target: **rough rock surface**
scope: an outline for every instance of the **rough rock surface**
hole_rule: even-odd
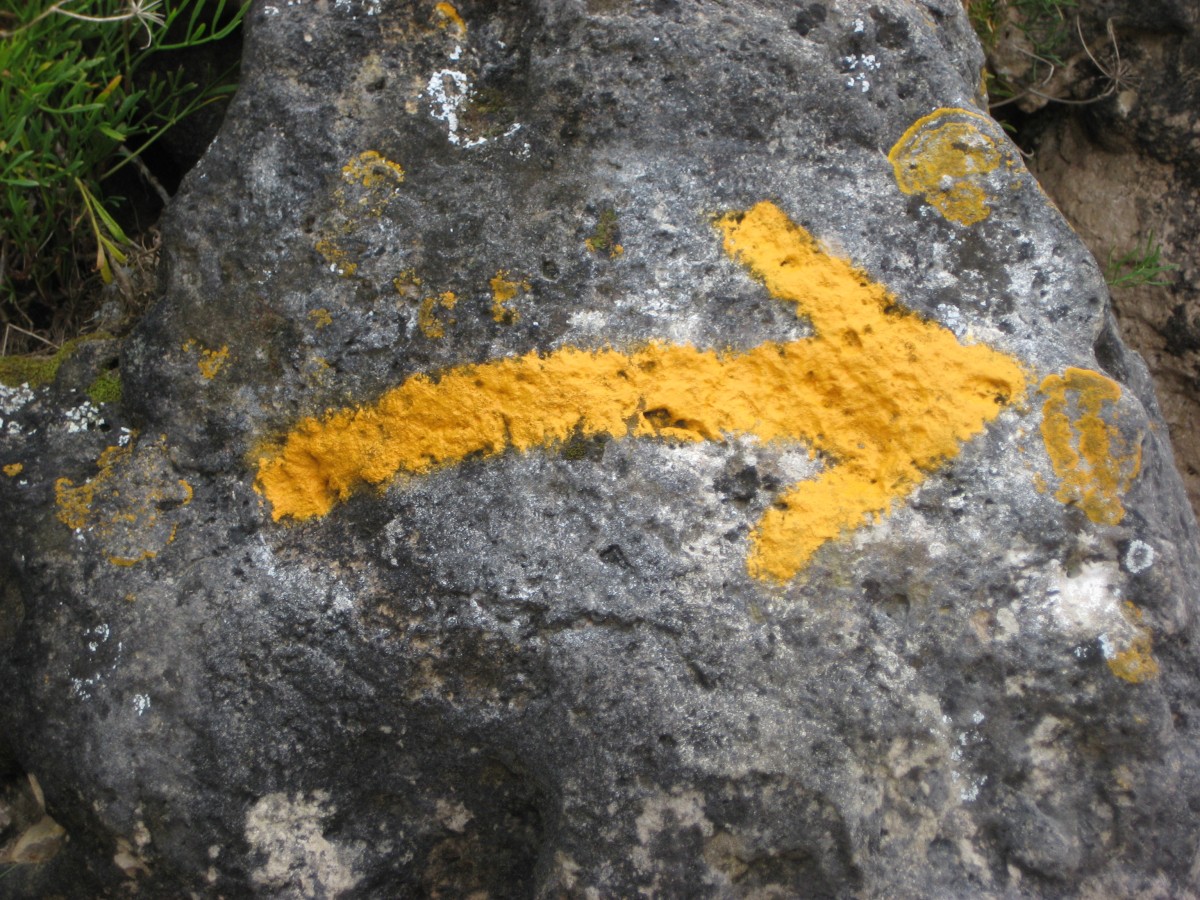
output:
[[[48,390],[2,389],[0,679],[12,688],[0,711],[3,768],[33,774],[68,842],[52,860],[7,872],[0,894],[317,897],[1189,896],[1197,891],[1200,784],[1197,533],[1143,363],[1118,340],[1097,265],[1039,189],[977,95],[980,53],[957,2],[713,3],[550,0],[447,4],[343,0],[256,4],[249,17],[242,88],[221,134],[174,202],[164,237],[164,297],[120,350],[123,401],[96,407],[82,398],[112,357],[102,346],[79,352]]]
[[[1200,78],[1200,7],[1193,3],[1144,3],[1123,0],[1082,6],[1080,33],[1097,37],[1090,42],[1102,70],[1086,57],[1072,72],[1068,104],[1052,104],[1020,127],[1033,152],[1031,169],[1101,263],[1148,244],[1160,246],[1162,259],[1178,267],[1156,279],[1164,283],[1114,287],[1113,300],[1122,335],[1148,362],[1176,452],[1178,464],[1194,508],[1200,511]]]

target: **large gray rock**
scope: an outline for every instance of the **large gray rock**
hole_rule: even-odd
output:
[[[109,360],[99,348],[71,360],[51,389],[0,388],[4,592],[0,595],[1,765],[34,775],[69,843],[50,862],[10,870],[0,892],[162,896],[1187,896],[1197,891],[1196,814],[1200,801],[1197,535],[1142,362],[1117,339],[1099,270],[979,106],[979,52],[958,3],[623,3],[564,0],[463,4],[340,1],[256,4],[249,17],[243,86],[220,135],[173,205],[164,232],[164,296],[120,351],[124,400],[97,408],[81,398]]]

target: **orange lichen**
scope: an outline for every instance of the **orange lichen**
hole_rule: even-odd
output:
[[[445,336],[445,324],[436,316],[436,311],[439,307],[446,310],[453,310],[457,303],[457,295],[448,291],[436,296],[426,297],[422,302],[418,314],[418,325],[425,336],[431,339],[439,339]]]
[[[157,558],[157,552],[149,550],[143,550],[139,555],[132,557],[126,557],[112,556],[108,557],[108,562],[113,565],[121,567],[131,567],[142,561]]]
[[[412,267],[403,271],[393,279],[393,287],[401,297],[407,299],[413,299],[419,295],[423,280]]]
[[[352,258],[350,253],[333,241],[328,239],[320,239],[314,243],[314,248],[327,262],[331,271],[343,277],[349,278],[356,274],[358,265]]]
[[[3,466],[3,473],[10,478],[19,475],[24,469],[23,463],[18,462]]]
[[[805,441],[832,463],[818,479],[791,487],[765,515],[752,535],[747,567],[755,577],[782,582],[792,578],[824,543],[881,515],[1024,391],[1025,377],[1017,361],[983,345],[963,346],[946,328],[897,310],[894,296],[848,262],[828,254],[773,204],[761,203],[748,211],[719,219],[726,252],[763,280],[768,292],[811,320],[816,338],[783,343],[766,342],[741,353],[654,342],[632,352],[567,348],[449,369],[434,377],[418,373],[374,402],[301,421],[278,449],[261,457],[256,486],[271,503],[273,519],[321,517],[362,483],[382,485],[401,473],[423,473],[471,455],[544,447],[576,436],[657,437],[683,441],[721,440],[727,435],[753,435],[763,441]]]
[[[435,5],[435,10],[441,17],[441,27],[455,26],[465,33],[468,28],[457,9],[451,4],[447,2],[440,2]]]
[[[342,169],[342,178],[349,184],[355,184],[366,188],[393,187],[403,183],[405,179],[404,169],[398,164],[387,159],[376,151],[370,150],[359,154],[347,162]],[[363,205],[367,205],[368,199],[364,197],[358,201]]]
[[[988,189],[987,177],[1012,155],[1003,142],[998,125],[988,117],[973,111],[957,108],[943,108],[921,118],[907,129],[888,154],[897,184],[904,193],[920,195],[947,219],[962,225],[971,225],[983,220],[991,213],[989,203],[995,199]]]
[[[201,376],[208,380],[212,380],[220,371],[227,360],[229,353],[228,347],[224,346],[216,350],[207,349],[202,346],[194,339],[190,339],[182,345],[183,352],[188,353],[199,351],[199,358],[196,363]]]
[[[1106,662],[1111,672],[1116,676],[1130,683],[1139,684],[1157,677],[1160,671],[1159,665],[1152,653],[1153,640],[1151,631],[1141,624],[1143,615],[1141,610],[1133,603],[1126,601],[1124,613],[1126,618],[1135,629],[1135,635],[1126,648],[1113,654]]]
[[[183,479],[165,480],[168,469],[163,441],[136,452],[136,435],[131,435],[128,444],[107,447],[96,461],[97,473],[78,486],[69,478],[59,478],[55,485],[57,518],[69,528],[85,531],[100,543],[110,564],[126,567],[153,557],[175,538],[178,522],[172,521],[174,510],[187,506],[193,498],[192,487]]]
[[[1121,396],[1120,385],[1094,371],[1069,367],[1063,376],[1051,375],[1042,380],[1039,390],[1047,398],[1043,406],[1041,434],[1052,465],[1061,483],[1055,496],[1060,502],[1073,504],[1081,508],[1094,523],[1117,525],[1125,516],[1121,499],[1141,469],[1141,435],[1130,443],[1117,425],[1116,405]]]
[[[81,485],[75,486],[73,480],[66,478],[59,478],[55,484],[56,505],[58,509],[57,516],[62,523],[73,529],[80,529],[88,526],[97,489],[104,487],[112,478],[114,466],[127,460],[132,452],[132,441],[125,446],[111,445],[104,450],[96,462],[98,474]]]
[[[314,324],[317,329],[321,329],[327,327],[332,324],[332,316],[327,308],[319,308],[309,311],[308,317]]]
[[[531,288],[529,281],[509,279],[510,273],[506,270],[500,270],[490,280],[490,285],[492,292],[492,318],[496,323],[515,324],[520,318],[519,312],[508,305],[517,297],[519,292],[528,292]]]
[[[228,358],[229,350],[226,345],[216,350],[203,350],[197,364],[200,373],[207,380],[211,380],[218,374]]]

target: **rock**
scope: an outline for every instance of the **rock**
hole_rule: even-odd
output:
[[[19,688],[0,712],[1,758],[36,776],[70,841],[54,859],[0,879],[0,892],[177,896],[1101,896],[1195,892],[1194,810],[1200,803],[1196,631],[1197,535],[1144,364],[1118,338],[1097,264],[1041,192],[977,93],[980,53],[958,3],[616,4],[597,0],[465,5],[341,0],[333,5],[258,3],[248,17],[242,86],[216,142],[187,180],[164,225],[163,297],[121,347],[119,403],[84,399],[109,362],[101,352],[61,370],[50,388],[0,388],[0,503],[7,526],[0,598],[0,677]]]
[[[1102,263],[1157,250],[1161,261],[1171,265],[1150,279],[1114,286],[1112,298],[1123,336],[1148,362],[1194,509],[1200,509],[1200,411],[1195,386],[1200,375],[1200,325],[1196,313],[1200,280],[1200,208],[1197,200],[1200,183],[1200,103],[1196,79],[1188,75],[1200,61],[1200,14],[1193,4],[1163,6],[1125,3],[1107,11],[1114,23],[1107,49],[1116,41],[1122,62],[1122,91],[1084,106],[1050,108],[1026,128],[1036,176]],[[1106,19],[1094,20],[1089,10],[1084,33],[1105,34]]]

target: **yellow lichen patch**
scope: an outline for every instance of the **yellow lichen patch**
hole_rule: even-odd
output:
[[[393,285],[397,293],[404,299],[413,299],[419,295],[423,280],[416,272],[414,268],[404,269],[398,276],[393,278]]]
[[[321,329],[327,327],[332,324],[332,316],[327,308],[319,308],[309,311],[308,317],[314,324],[317,329]]]
[[[353,261],[351,254],[335,242],[328,239],[320,239],[314,244],[314,248],[325,260],[331,271],[343,277],[349,278],[355,275],[358,267],[357,262]]]
[[[192,502],[193,490],[186,481],[171,477],[164,441],[160,441],[145,447],[138,447],[135,434],[125,446],[110,446],[97,458],[95,475],[78,485],[68,478],[59,478],[55,485],[57,517],[67,527],[87,534],[95,540],[110,563],[119,566],[130,566],[155,556],[174,540],[178,526],[177,511]]]
[[[418,314],[418,324],[423,334],[429,339],[439,339],[445,336],[445,325],[442,320],[437,317],[436,312],[439,307],[446,310],[453,310],[457,303],[457,296],[452,292],[447,291],[437,296],[426,297],[422,302]],[[450,319],[451,325],[454,319]]]
[[[513,324],[519,320],[519,312],[509,305],[514,301],[520,292],[527,292],[532,288],[528,281],[511,279],[509,271],[501,270],[489,280],[492,293],[492,317],[495,322],[505,324]]]
[[[1007,160],[1011,165],[1011,154],[996,123],[987,116],[961,108],[943,108],[919,119],[907,129],[888,154],[897,184],[904,193],[920,195],[947,219],[962,225],[973,225],[990,215],[990,203],[996,199],[988,185],[988,176]]]
[[[214,379],[226,362],[229,354],[228,346],[223,346],[215,350],[206,349],[202,350],[197,365],[202,376],[207,380]]]
[[[811,320],[817,337],[789,342],[766,342],[741,353],[654,342],[634,351],[562,349],[452,368],[434,377],[418,373],[372,403],[301,421],[278,448],[260,457],[256,487],[271,502],[273,519],[321,517],[362,483],[380,485],[403,473],[423,473],[471,456],[545,447],[577,436],[655,437],[681,441],[721,440],[730,435],[752,435],[763,441],[804,441],[832,462],[819,479],[789,488],[753,531],[747,566],[754,577],[782,582],[793,578],[823,544],[880,516],[1025,391],[1023,369],[1014,359],[982,345],[962,346],[948,329],[897,310],[894,296],[848,262],[829,254],[773,204],[762,202],[748,211],[718,220],[726,251],[762,280],[769,292]]]
[[[387,159],[376,151],[371,150],[361,153],[349,161],[342,167],[342,177],[345,182],[368,188],[396,186],[404,182],[405,178],[404,170],[399,164]],[[365,203],[365,198],[361,198],[359,203]]]
[[[1045,397],[1041,429],[1042,438],[1054,470],[1061,482],[1055,496],[1061,502],[1077,505],[1097,524],[1115,525],[1124,518],[1124,509],[1121,499],[1141,469],[1141,434],[1132,441],[1127,440],[1118,426],[1116,406],[1121,396],[1120,386],[1097,372],[1069,367],[1063,376],[1051,375],[1042,380],[1039,390]]]
[[[1134,603],[1126,602],[1124,613],[1126,618],[1135,629],[1135,635],[1126,648],[1111,655],[1106,661],[1109,668],[1115,676],[1133,684],[1139,684],[1157,677],[1160,671],[1159,666],[1152,653],[1152,635],[1149,629],[1142,625],[1142,612]]]
[[[15,477],[20,474],[24,469],[23,463],[18,462],[6,465],[5,465],[2,470],[5,475],[9,477]]]
[[[466,24],[456,8],[451,4],[447,2],[438,2],[435,7],[435,12],[439,15],[441,27],[455,26],[465,34],[467,29]]]
[[[157,552],[148,550],[143,550],[140,554],[134,557],[126,557],[110,556],[107,561],[113,565],[123,567],[131,567],[142,561],[157,558]]]
[[[202,377],[211,381],[220,372],[229,357],[229,350],[227,345],[215,350],[205,348],[194,339],[190,339],[181,346],[182,351],[186,353],[198,353],[197,367]]]

